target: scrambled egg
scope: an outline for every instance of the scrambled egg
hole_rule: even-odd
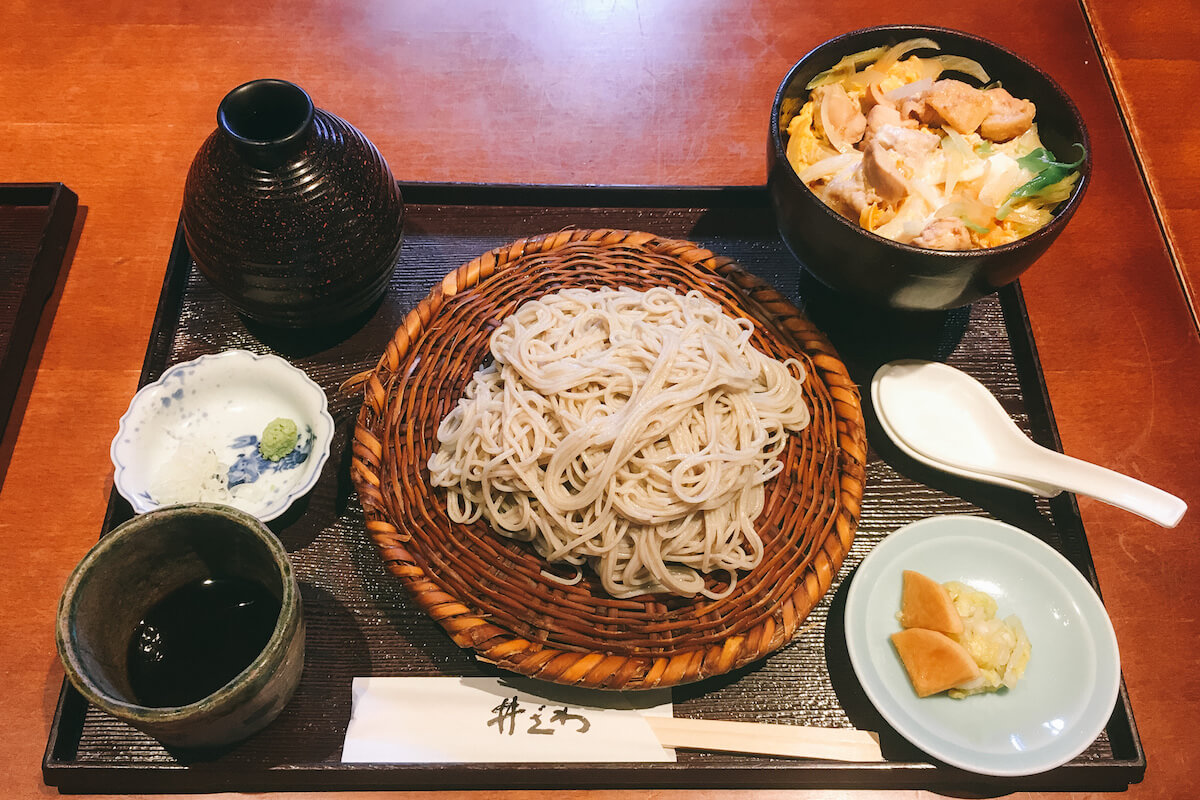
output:
[[[907,84],[913,83],[925,76],[925,72],[920,58],[916,56],[911,56],[906,59],[898,62],[888,69],[880,83],[880,89],[885,94]],[[861,98],[866,92],[866,86],[861,89],[857,90],[857,97]],[[856,96],[854,91],[850,91],[851,97]]]
[[[952,637],[965,648],[980,668],[982,675],[979,685],[949,690],[950,696],[958,699],[974,694],[1012,688],[1024,672],[1031,655],[1031,644],[1019,619],[1014,615],[996,620],[997,605],[994,599],[987,594],[955,581],[944,584],[964,624],[964,633]]]
[[[817,134],[813,119],[814,104],[809,100],[789,123],[787,129],[788,136],[787,153],[788,161],[794,165],[810,165],[836,152],[821,138]]]

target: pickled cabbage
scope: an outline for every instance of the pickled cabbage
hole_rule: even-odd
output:
[[[1031,656],[1032,646],[1020,621],[1014,614],[1002,619],[996,619],[998,608],[996,601],[988,594],[956,581],[944,583],[964,624],[964,633],[950,636],[965,648],[982,672],[980,683],[971,687],[950,689],[949,696],[959,699],[975,694],[1013,688],[1026,669]]]

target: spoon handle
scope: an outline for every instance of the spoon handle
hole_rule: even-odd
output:
[[[1188,508],[1186,503],[1181,499],[1162,490],[1126,475],[1034,444],[1038,451],[1036,455],[1023,463],[1022,478],[1053,484],[1078,494],[1083,494],[1131,512],[1167,528],[1175,528]]]

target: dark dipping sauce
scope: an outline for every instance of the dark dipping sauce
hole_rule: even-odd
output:
[[[136,703],[150,707],[170,707],[186,705],[206,697],[222,687],[250,664],[261,652],[273,633],[281,608],[281,602],[262,584],[242,578],[212,578],[199,580],[176,589],[148,611],[131,636],[127,654],[129,679]]]

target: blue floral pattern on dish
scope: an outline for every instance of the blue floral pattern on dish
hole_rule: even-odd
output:
[[[178,490],[192,479],[189,469],[208,467],[194,456],[200,448],[212,450],[218,476],[197,493],[215,495],[228,488],[225,498],[205,501],[227,503],[249,512],[265,522],[280,516],[295,500],[313,488],[329,455],[334,427],[324,390],[301,369],[275,355],[230,350],[174,365],[136,393],[119,424],[110,449],[116,488],[138,514],[162,505],[153,495],[157,488],[168,487],[172,502],[191,502]],[[263,424],[277,416],[295,420],[299,429],[297,448],[278,462],[267,461],[257,452]],[[175,460],[183,453],[186,457],[182,466]],[[255,431],[256,435],[240,435],[246,431]]]
[[[278,461],[272,461],[263,457],[259,450],[259,437],[251,434],[237,437],[230,446],[234,451],[249,450],[239,454],[236,460],[228,469],[227,484],[230,489],[236,486],[256,482],[264,472],[282,471],[296,468],[307,460],[311,452],[314,440],[312,428],[306,426],[305,433],[292,451]]]

